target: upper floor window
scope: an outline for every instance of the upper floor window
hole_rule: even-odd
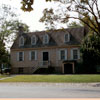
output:
[[[24,61],[24,52],[18,52],[17,55],[17,60],[20,61]]]
[[[68,33],[64,35],[64,42],[69,42],[70,40],[70,34]]]
[[[72,54],[72,59],[75,60],[81,59],[80,58],[80,53],[78,48],[73,48],[72,51],[71,56]]]
[[[45,34],[43,37],[43,44],[48,44],[49,42],[49,38],[48,34]]]
[[[37,39],[37,38],[34,34],[31,38],[31,43],[32,45],[36,45]]]
[[[24,46],[24,37],[22,35],[19,39],[19,46]]]

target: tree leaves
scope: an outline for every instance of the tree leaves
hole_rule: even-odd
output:
[[[81,51],[83,55],[82,55],[84,67],[86,67],[86,69],[90,69],[87,71],[90,72],[92,71],[93,73],[96,68],[96,65],[100,65],[100,37],[95,34],[94,35],[90,35],[85,38],[81,47]]]
[[[22,0],[21,4],[22,4],[21,10],[22,9],[24,11],[29,11],[29,12],[33,10],[32,5],[34,1],[35,0]]]

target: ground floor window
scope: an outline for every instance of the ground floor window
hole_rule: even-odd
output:
[[[18,52],[17,55],[17,60],[20,61],[24,61],[24,52]]]
[[[37,52],[35,51],[30,51],[29,54],[29,59],[32,60],[37,60]]]
[[[73,60],[81,59],[80,58],[80,52],[78,48],[73,48],[71,54]]]
[[[67,50],[65,48],[64,50],[60,50],[59,54],[60,53],[59,55],[60,57],[59,56],[60,60],[67,60]]]
[[[18,68],[18,72],[19,74],[23,74],[24,69],[22,68]]]

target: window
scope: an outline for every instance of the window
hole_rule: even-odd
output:
[[[73,59],[78,59],[78,50],[76,49],[77,50],[73,50]]]
[[[67,60],[67,50],[60,50],[60,60]]]
[[[63,50],[61,50],[61,60],[65,60],[65,51]]]
[[[24,37],[22,35],[19,40],[19,46],[23,46],[24,44]]]
[[[18,53],[17,57],[18,61],[24,61],[24,52],[18,52]]]
[[[69,42],[70,40],[70,34],[68,33],[66,34],[65,34],[64,38],[64,42]]]
[[[33,51],[29,52],[29,60],[37,60],[37,52],[36,51]]]
[[[72,48],[72,52],[71,56],[72,54],[72,59],[75,60],[79,59],[80,57],[79,53],[79,49],[78,48],[74,48],[73,50]]]
[[[22,68],[18,68],[18,72],[19,74],[23,74],[24,69]]]
[[[48,44],[49,40],[49,37],[46,33],[43,37],[43,44]]]
[[[34,34],[31,38],[31,43],[32,45],[36,45],[37,39],[35,35]]]

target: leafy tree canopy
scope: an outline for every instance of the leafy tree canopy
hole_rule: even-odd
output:
[[[11,7],[7,5],[2,5],[0,8],[0,14],[1,12],[0,17],[0,41],[3,41],[3,43],[8,42],[9,42],[9,38],[8,37],[13,34],[15,34],[15,36],[16,36],[15,32],[16,34],[18,30],[18,26],[23,26],[24,27],[24,31],[26,32],[30,30],[28,29],[29,27],[28,26],[17,19],[17,14],[15,14]],[[13,39],[11,39],[13,42],[14,37]]]
[[[91,35],[85,38],[81,47],[82,56],[83,60],[83,64],[85,69],[88,74],[88,72],[92,73],[96,72],[96,65],[100,65],[100,37],[99,36],[95,34],[96,35]]]
[[[74,21],[68,24],[69,29],[70,28],[76,28],[82,26],[82,24],[80,23],[78,23]]]
[[[59,13],[58,14],[53,12],[54,13],[53,15],[51,11],[51,17],[48,18],[48,14],[49,15],[51,10],[47,11],[49,10],[45,10],[48,12],[46,17],[45,13],[46,14],[44,9],[44,17],[43,15],[44,19],[43,17],[42,20],[43,18],[42,23],[43,21],[47,23],[46,21],[48,20],[52,20],[51,19],[57,22],[58,22],[58,19],[61,23],[65,23],[69,21],[68,20],[71,18],[77,19],[84,23],[87,26],[94,32],[98,35],[100,36],[100,11],[99,2],[100,4],[99,0],[45,0],[48,1],[52,1],[59,2],[60,4],[60,6],[58,6],[57,11],[59,11]],[[31,11],[32,9],[32,5],[34,1],[35,0],[22,0],[22,5],[23,3],[22,9],[25,11]],[[74,16],[74,12],[75,13],[79,14],[76,16]],[[56,19],[55,17],[56,15]]]

